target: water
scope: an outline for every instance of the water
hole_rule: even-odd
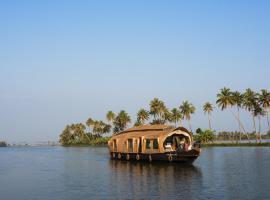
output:
[[[82,147],[74,148],[52,147],[24,147],[19,148],[0,148],[0,200],[30,200],[35,199],[42,200],[65,199],[69,200],[82,199],[261,199],[270,199],[270,148],[266,147],[242,147],[238,148],[222,147],[203,148],[202,156],[195,162],[193,166],[182,166],[178,164],[141,163],[120,161],[113,161],[109,159],[107,148]]]

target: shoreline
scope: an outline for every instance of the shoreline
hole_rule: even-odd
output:
[[[241,143],[235,143],[227,142],[229,143],[223,142],[221,143],[213,143],[201,144],[202,149],[203,148],[214,147],[270,147],[270,142],[254,143],[247,143],[249,142]],[[101,144],[79,144],[61,145],[62,144],[56,145],[33,145],[35,146],[29,145],[21,145],[15,146],[17,145],[12,146],[10,145],[6,146],[6,148],[19,147],[107,147],[107,144],[103,144],[105,143]]]
[[[200,145],[204,148],[205,146],[206,148],[209,147],[270,147],[270,142],[254,143],[250,143],[246,142],[248,143],[214,143],[202,144]],[[58,146],[67,147],[107,147],[107,144],[75,144],[71,145],[60,145]]]
[[[203,148],[204,147],[270,147],[270,142],[254,143],[250,143],[246,142],[248,143],[215,143],[201,144]]]

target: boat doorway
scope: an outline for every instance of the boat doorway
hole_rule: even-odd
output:
[[[138,151],[138,153],[142,153],[142,138],[139,138]]]
[[[189,138],[190,137],[188,137],[184,135],[174,134],[174,135],[167,137],[163,144],[163,146],[166,152],[175,151],[188,151],[189,145],[190,147],[191,142]]]

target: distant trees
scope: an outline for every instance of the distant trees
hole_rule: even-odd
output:
[[[217,99],[216,104],[217,102],[218,107],[220,107],[222,111],[228,108],[228,107],[231,108],[235,105],[237,105],[238,110],[242,104],[241,102],[240,105],[237,101],[236,97],[238,94],[238,92],[233,92],[228,88],[225,87],[219,91],[221,92],[217,94]],[[247,135],[244,127],[240,119],[239,111],[237,116],[230,108],[230,110],[233,116],[236,120],[239,126],[239,128],[243,130],[243,131],[246,135],[248,139],[249,139],[248,135]]]
[[[233,141],[235,138],[241,140],[244,135],[248,140],[254,136],[256,140],[261,142],[262,138],[261,131],[261,119],[266,116],[269,135],[270,135],[269,108],[270,110],[270,92],[264,89],[258,93],[253,91],[249,88],[242,93],[238,91],[231,91],[229,88],[223,87],[217,95],[216,104],[222,111],[229,109],[239,128],[239,132],[220,132],[219,137],[229,138]],[[82,123],[67,125],[64,129],[60,136],[60,142],[63,144],[86,144],[90,142],[94,139],[100,138],[109,133],[116,134],[126,129],[131,123],[131,117],[125,110],[121,110],[117,115],[112,111],[108,111],[106,115],[107,123],[100,120],[95,120],[89,117],[85,123],[85,124]],[[196,110],[195,106],[188,101],[183,101],[181,105],[178,108],[168,109],[164,101],[157,98],[155,98],[149,102],[149,110],[142,108],[137,112],[136,120],[134,125],[138,126],[146,124],[172,124],[176,127],[179,122],[180,127],[183,120],[187,121],[191,132],[192,132],[191,119]],[[214,105],[207,101],[202,107],[204,112],[208,117],[208,122],[209,130],[197,132],[196,137],[203,137],[205,141],[211,141],[212,135],[215,131],[212,131],[211,115],[214,110]],[[252,116],[253,132],[248,134],[241,119],[240,114],[241,109],[247,111]],[[258,122],[258,130],[257,128],[256,119]]]
[[[2,141],[0,141],[0,147],[7,147],[8,146],[6,142]]]
[[[84,124],[80,123],[77,124],[75,124],[67,125],[60,136],[60,143],[66,145],[70,144],[74,144],[81,143],[79,144],[85,143],[91,140],[85,131],[86,127]]]
[[[261,93],[257,93],[253,91],[249,88],[245,90],[246,91],[242,94],[237,91],[233,92],[228,88],[223,88],[217,96],[217,104],[221,109],[222,110],[227,109],[225,108],[236,106],[237,110],[237,115],[231,110],[232,113],[234,117],[237,121],[239,125],[240,135],[239,133],[239,138],[241,141],[241,131],[243,131],[247,138],[248,139],[249,139],[249,135],[246,131],[242,122],[241,123],[240,114],[239,115],[241,107],[242,108],[249,112],[252,117],[253,127],[254,134],[256,135],[256,140],[260,140],[261,143],[261,118],[265,116],[266,116],[268,125],[268,129],[270,130],[268,113],[270,106],[270,93],[266,90],[261,90]],[[259,130],[257,130],[256,120],[255,120],[257,117],[259,124]]]
[[[200,142],[205,144],[206,143],[213,142],[215,137],[215,132],[211,130],[205,130],[203,131],[202,129],[198,128],[196,131],[196,135],[195,133],[194,138],[196,141],[200,141]]]

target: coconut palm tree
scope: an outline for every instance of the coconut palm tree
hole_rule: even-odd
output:
[[[181,122],[182,116],[181,111],[179,109],[175,108],[174,107],[171,111],[171,118],[172,122],[174,122],[176,128],[177,126],[177,124],[180,120]]]
[[[268,90],[263,89],[259,95],[259,102],[262,108],[264,109],[267,120],[268,126],[268,132],[270,132],[270,128],[269,115],[268,116],[269,111],[268,111],[270,108],[270,92],[266,91]]]
[[[99,138],[103,134],[109,133],[111,129],[111,125],[109,124],[107,124],[100,120],[96,120],[89,126],[92,126],[93,132],[95,135],[95,136]]]
[[[149,118],[149,112],[148,111],[144,109],[140,109],[137,114],[137,120],[138,124],[143,125],[145,124],[145,120],[146,122]]]
[[[220,93],[217,94],[217,99],[216,104],[217,102],[218,107],[220,107],[222,111],[225,109],[229,108],[227,107],[232,107],[234,105],[234,101],[232,93],[230,89],[225,87],[220,90]],[[237,115],[234,114],[232,110],[230,110],[236,120],[242,129],[243,131],[246,135],[248,140],[249,140],[249,137],[245,130],[245,129],[243,125],[237,116]]]
[[[127,112],[123,110],[121,110],[116,117],[113,123],[114,125],[114,133],[117,133],[122,131],[126,129],[128,125],[131,121],[131,119]]]
[[[91,127],[94,123],[94,120],[92,118],[88,118],[86,122],[86,124],[89,128],[89,132],[91,132]]]
[[[222,89],[221,90],[219,94],[217,94],[217,99],[216,104],[217,102],[218,107],[220,107],[222,111],[227,108],[227,107],[232,106],[233,102],[230,89],[225,87]]]
[[[164,107],[161,115],[161,124],[166,124],[168,122],[172,122],[172,114],[169,110],[168,108]]]
[[[258,129],[259,134],[256,133],[256,141],[258,140],[258,136],[259,138],[260,144],[262,140],[261,135],[261,117],[265,116],[266,113],[264,109],[263,109],[258,102],[255,102],[253,110],[253,116],[258,118],[259,126],[259,131]]]
[[[250,113],[252,117],[253,123],[254,133],[258,132],[257,131],[255,119],[254,113],[255,114],[254,110],[254,106],[255,106],[258,99],[258,94],[253,91],[249,88],[245,90],[244,96],[243,105],[248,112],[250,112]]]
[[[72,135],[71,137],[71,130],[69,125],[68,124],[62,132],[60,136],[60,140],[59,142],[64,145],[68,145],[70,143]]]
[[[168,117],[168,111],[165,105],[165,103],[157,98],[154,98],[150,103],[150,115],[153,115],[154,119],[152,123],[153,124],[161,124],[165,123],[166,119],[164,119]]]
[[[184,101],[180,107],[179,107],[184,119],[188,120],[189,124],[190,131],[192,132],[191,121],[191,116],[195,111],[195,106],[194,108],[193,104],[189,103],[188,101]]]
[[[112,123],[114,121],[115,117],[115,116],[114,112],[110,110],[111,111],[108,111],[106,115],[106,120],[107,118],[108,122]]]
[[[85,126],[84,124],[80,123],[76,124],[71,124],[69,127],[70,134],[70,138],[71,142],[78,143],[84,143],[84,138],[86,137],[89,141],[89,138],[85,132],[86,127]]]
[[[157,117],[160,109],[160,100],[158,98],[154,98],[150,103],[150,114],[153,115],[154,119],[155,121]]]
[[[237,110],[237,114],[239,129],[240,134],[239,135],[239,139],[241,142],[241,127],[240,112],[240,108],[242,108],[243,103],[244,95],[237,91],[231,93],[232,97],[232,106],[236,106]]]
[[[204,113],[206,114],[207,112],[208,116],[209,128],[211,131],[212,129],[211,123],[210,116],[213,111],[214,107],[210,102],[206,102],[203,107]]]

